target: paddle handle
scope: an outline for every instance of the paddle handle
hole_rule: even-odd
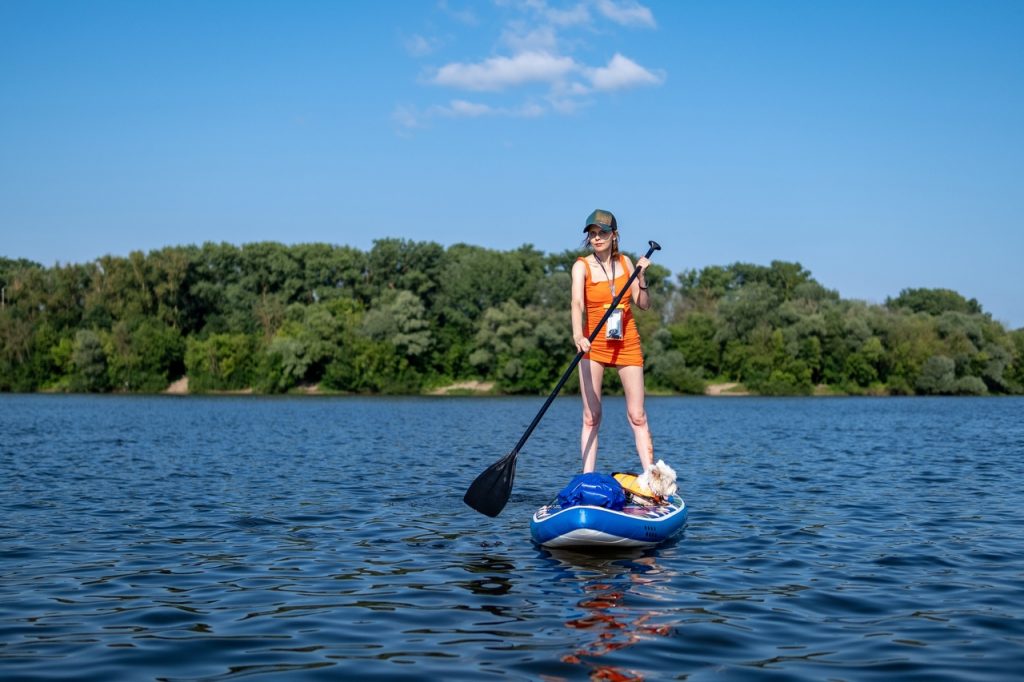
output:
[[[579,351],[576,355],[535,417],[510,454],[516,456],[544,415],[549,407],[586,353]],[[624,287],[614,298],[607,310],[595,326],[587,341],[592,343],[607,320],[618,305],[620,301],[640,272],[641,268],[634,268]],[[654,252],[662,248],[657,242],[649,240],[650,247],[644,257],[649,259]]]

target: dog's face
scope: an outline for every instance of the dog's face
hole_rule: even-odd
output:
[[[650,493],[662,497],[667,497],[677,492],[676,475],[675,471],[661,460],[659,460],[651,469],[640,476],[637,480],[641,487]]]
[[[677,492],[676,475],[675,471],[661,460],[658,461],[649,472],[647,484],[648,489],[653,493],[663,497],[667,497]]]

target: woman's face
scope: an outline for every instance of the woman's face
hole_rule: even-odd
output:
[[[598,252],[602,252],[610,248],[613,242],[614,236],[614,231],[610,230],[603,230],[595,226],[591,226],[588,231],[588,239],[593,249]]]

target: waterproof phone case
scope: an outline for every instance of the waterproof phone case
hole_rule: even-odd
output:
[[[605,337],[609,340],[621,340],[623,337],[623,310],[620,308],[615,308],[607,319],[606,324]]]

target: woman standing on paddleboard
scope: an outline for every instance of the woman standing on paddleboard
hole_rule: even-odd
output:
[[[625,394],[628,419],[633,430],[637,451],[645,473],[653,466],[653,447],[644,405],[645,394],[642,353],[639,336],[630,306],[632,300],[643,310],[649,309],[650,301],[644,272],[649,264],[647,257],[641,257],[635,265],[642,270],[622,297],[618,306],[592,343],[588,341],[594,325],[600,320],[633,271],[634,266],[627,257],[619,253],[617,223],[613,213],[601,209],[591,212],[584,229],[592,254],[577,259],[572,268],[572,297],[571,312],[573,337],[578,350],[585,353],[579,365],[583,412],[581,447],[584,473],[595,471],[598,443],[598,431],[602,416],[601,395],[603,376],[607,366],[617,369]]]

